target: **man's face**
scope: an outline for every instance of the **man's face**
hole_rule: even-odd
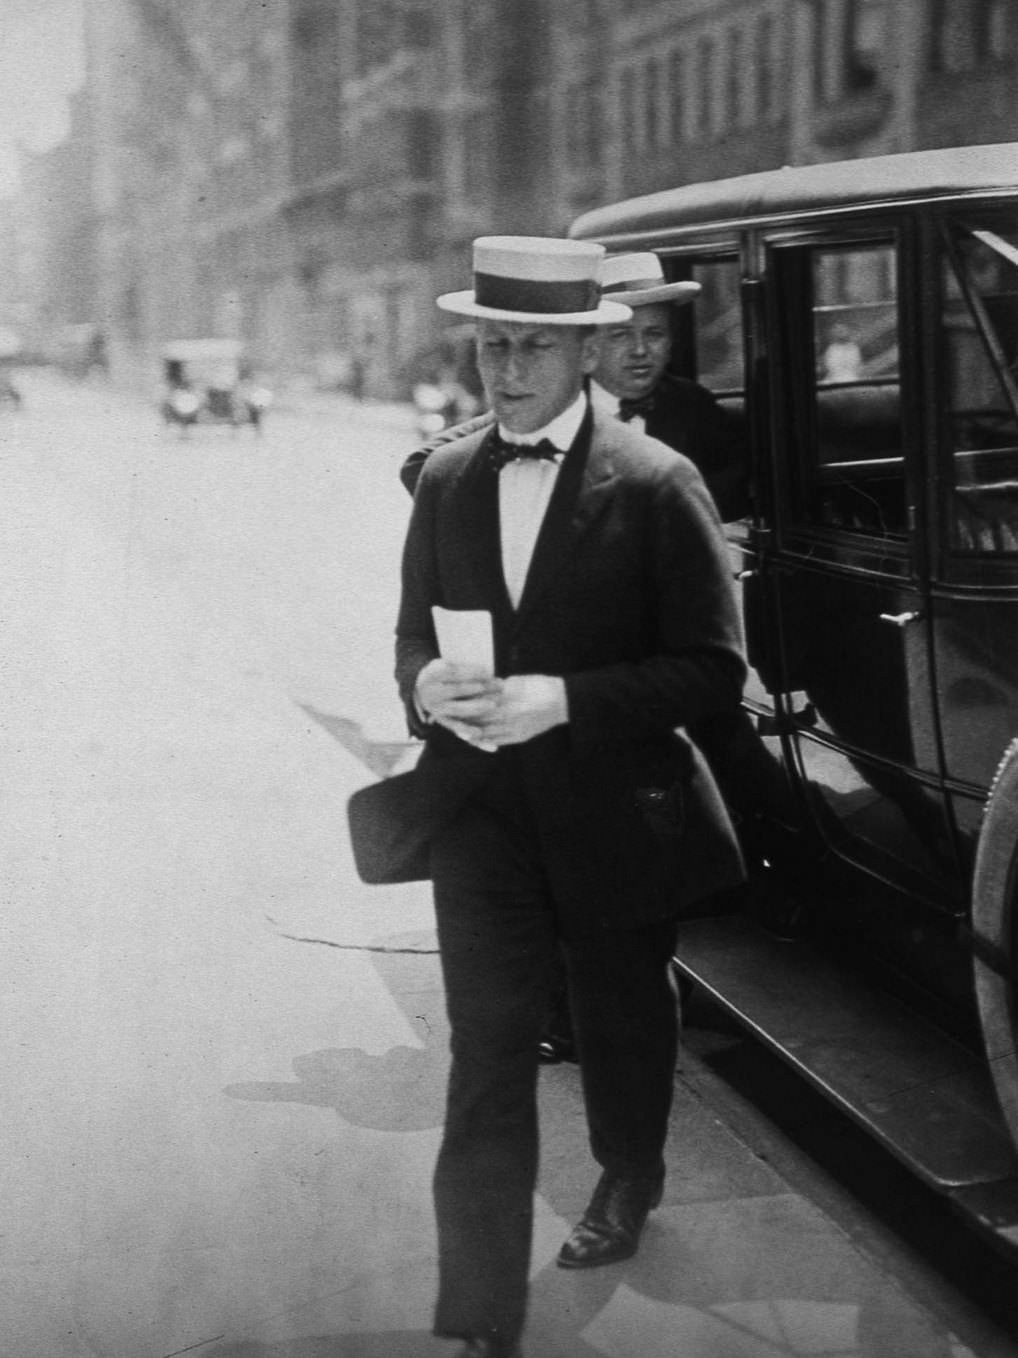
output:
[[[537,431],[563,412],[579,394],[584,376],[596,367],[599,346],[596,333],[589,328],[484,320],[477,327],[477,361],[486,396],[499,424],[509,432],[523,436]]]
[[[593,378],[616,397],[633,399],[642,397],[652,391],[662,376],[669,360],[672,344],[669,305],[663,302],[633,307],[631,321],[602,328],[601,356]]]

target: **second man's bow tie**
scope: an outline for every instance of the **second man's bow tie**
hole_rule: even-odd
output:
[[[619,418],[626,423],[635,417],[641,417],[646,420],[653,409],[653,393],[639,398],[622,398],[619,402]]]
[[[548,439],[541,439],[537,444],[513,443],[495,435],[489,454],[492,465],[499,471],[510,462],[520,460],[549,460],[553,461],[562,455],[560,450]]]

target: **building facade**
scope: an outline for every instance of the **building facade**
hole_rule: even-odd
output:
[[[24,158],[22,173],[22,266],[25,272],[25,292],[32,299],[31,318],[24,337],[29,349],[65,358],[73,368],[75,356],[87,367],[89,353],[101,352],[102,340],[97,338],[96,311],[97,292],[96,229],[92,197],[94,139],[91,133],[89,104],[82,90],[71,99],[68,136],[47,152]]]
[[[161,343],[184,336],[221,335],[242,337],[259,366],[300,372],[326,385],[352,382],[371,396],[401,395],[444,324],[432,298],[467,281],[472,238],[488,232],[562,233],[577,214],[600,203],[685,183],[779,166],[933,146],[1018,139],[1018,16],[1011,0],[270,0],[256,6],[235,0],[108,0],[88,8],[88,108],[94,139],[91,173],[98,266],[97,307],[122,370],[151,372]]]
[[[113,360],[118,369],[142,380],[151,378],[161,343],[181,337],[216,336],[244,338],[262,363],[275,363],[292,348],[295,283],[282,211],[290,183],[288,120],[289,53],[286,0],[269,0],[256,6],[229,0],[208,7],[199,0],[108,0],[86,8],[87,85],[95,134],[93,190],[97,216],[100,308],[111,334]]]

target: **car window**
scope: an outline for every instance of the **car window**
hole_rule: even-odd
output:
[[[1018,270],[1018,232],[1012,221],[956,224],[946,239],[943,264],[942,317],[945,380],[942,385],[943,421],[951,462],[952,495],[949,505],[949,541],[954,549],[965,552],[1018,553]]]
[[[738,262],[735,258],[693,262],[689,276],[701,285],[702,291],[691,309],[691,318],[695,333],[696,364],[697,380],[720,396],[742,394],[745,384],[744,375],[743,323],[740,290],[740,271]]]
[[[890,242],[799,247],[782,252],[781,273],[785,312],[786,368],[792,427],[799,445],[793,513],[799,522],[883,537],[905,535],[906,511],[899,367],[899,315],[895,248]]]
[[[898,381],[898,327],[895,264],[895,253],[891,245],[817,250],[813,258],[813,333],[818,383],[822,386]]]

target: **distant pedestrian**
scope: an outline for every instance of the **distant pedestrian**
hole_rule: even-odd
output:
[[[839,321],[832,328],[830,341],[823,352],[821,378],[823,382],[838,384],[850,383],[860,380],[862,368],[862,351],[850,327]]]
[[[362,401],[364,397],[366,374],[364,361],[358,354],[351,359],[350,372],[350,391],[356,401]]]

